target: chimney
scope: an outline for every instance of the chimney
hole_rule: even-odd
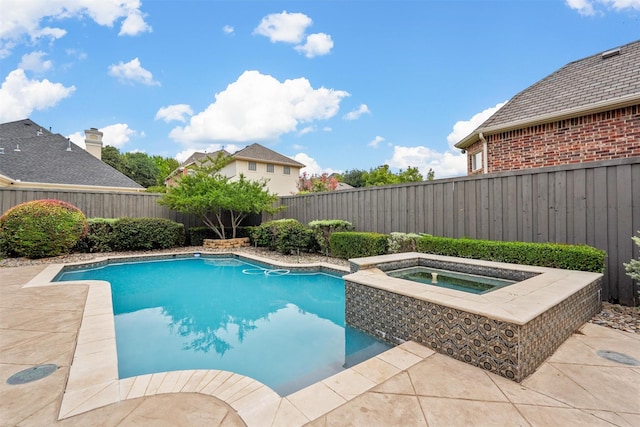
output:
[[[85,136],[86,151],[93,155],[95,157],[101,160],[101,152],[103,143],[102,141],[103,133],[96,128],[92,128],[85,131]]]

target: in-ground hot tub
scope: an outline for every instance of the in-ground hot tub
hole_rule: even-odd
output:
[[[390,343],[397,344],[411,340],[429,347],[436,351],[519,382],[528,376],[578,328],[601,309],[600,293],[602,274],[448,257],[418,253],[402,253],[350,260],[351,274],[344,276],[346,297],[346,321],[349,325],[378,336]],[[392,277],[385,273],[412,267],[424,267],[508,280],[516,283],[478,294]]]

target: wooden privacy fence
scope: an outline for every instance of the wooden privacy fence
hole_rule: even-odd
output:
[[[66,190],[16,190],[8,188],[0,188],[0,212],[3,213],[10,208],[22,202],[43,199],[56,199],[68,202],[78,207],[89,218],[108,218],[137,217],[165,218],[184,224],[186,228],[203,225],[199,219],[190,215],[185,215],[171,210],[156,203],[162,195],[154,193],[125,193],[90,192]]]
[[[547,242],[586,244],[605,250],[608,255],[602,298],[619,302],[625,305],[638,304],[638,295],[633,282],[625,272],[623,263],[638,257],[638,250],[631,238],[640,228],[640,157],[580,164],[391,186],[283,197],[279,201],[288,208],[273,218],[294,218],[305,224],[316,219],[340,219],[352,222],[357,230],[383,233],[398,232],[414,232],[449,237],[464,237],[506,241]]]

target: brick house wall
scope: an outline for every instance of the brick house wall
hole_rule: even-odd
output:
[[[640,156],[640,104],[632,106],[546,123],[494,134],[486,135],[487,145],[487,173],[596,161]],[[476,175],[484,172],[482,167],[472,168],[472,157],[483,150],[483,141],[478,141],[466,149],[469,175]]]

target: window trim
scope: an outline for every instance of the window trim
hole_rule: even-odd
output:
[[[474,172],[479,171],[483,169],[483,150],[479,150],[475,152],[470,154],[471,162],[471,172]]]
[[[266,172],[269,173],[275,173],[275,166],[276,165],[267,163],[266,166]]]
[[[248,170],[251,171],[257,171],[257,164],[256,162],[248,161]]]
[[[283,166],[283,174],[287,175],[291,175],[291,167],[289,166]]]

